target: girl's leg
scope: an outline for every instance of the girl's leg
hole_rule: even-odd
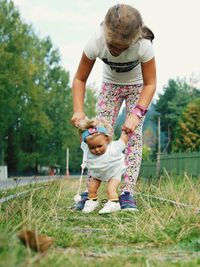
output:
[[[121,86],[107,83],[103,83],[100,93],[98,97],[97,110],[97,118],[105,118],[113,127],[115,123],[120,109],[124,99],[122,90],[123,91]]]
[[[133,133],[129,135],[129,140],[127,146],[125,150],[125,161],[127,168],[127,169],[124,175],[124,181],[121,188],[123,192],[127,191],[131,193],[132,195],[134,192],[135,184],[136,184],[140,169],[142,156],[142,127],[144,118],[143,120],[142,118],[139,124]],[[141,88],[139,90],[137,87],[137,90],[133,90],[131,94],[129,94],[126,98],[126,105],[127,115],[131,114],[130,113],[130,110],[133,108],[136,103],[138,99],[140,94]]]

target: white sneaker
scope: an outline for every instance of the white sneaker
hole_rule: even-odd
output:
[[[116,212],[121,210],[120,204],[119,202],[107,201],[109,202],[105,203],[104,207],[99,211],[99,214],[104,214],[109,213]]]
[[[85,205],[82,211],[84,213],[89,213],[94,211],[99,205],[99,204],[98,200],[94,201],[95,200],[87,200],[85,203]]]

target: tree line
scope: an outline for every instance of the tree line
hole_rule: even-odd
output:
[[[183,151],[181,152],[194,151],[199,151],[200,147],[200,126],[199,122],[200,114],[200,91],[198,87],[198,81],[192,76],[189,82],[184,79],[177,78],[176,80],[171,79],[169,80],[167,85],[163,89],[162,94],[159,94],[158,99],[151,107],[151,112],[149,117],[147,117],[147,126],[144,130],[144,136],[147,135],[149,130],[152,130],[151,140],[153,140],[153,136],[157,131],[157,120],[160,116],[161,126],[161,151],[169,153]],[[155,143],[154,142],[155,148],[152,147],[152,151],[156,151],[157,141],[154,137]],[[149,126],[148,124],[149,119]]]
[[[61,64],[61,59],[58,49],[54,48],[50,37],[41,38],[36,35],[31,25],[24,23],[21,18],[19,12],[12,1],[4,0],[0,2],[0,67],[1,71],[0,76],[0,165],[6,164],[8,167],[9,175],[20,173],[33,173],[37,171],[38,165],[43,166],[49,166],[60,165],[61,169],[65,169],[66,161],[66,148],[78,149],[79,145],[79,137],[76,130],[70,123],[70,119],[72,114],[72,98],[71,89],[69,85],[69,72],[65,71]],[[93,115],[94,105],[96,100],[92,90],[87,90],[86,103],[86,109],[89,114]]]
[[[144,122],[143,133],[143,160],[156,159],[156,155],[158,147],[158,117],[160,117],[161,125],[161,152],[167,153],[176,152],[180,152],[199,151],[200,147],[200,125],[199,121],[200,115],[200,91],[198,86],[199,80],[191,76],[190,81],[186,81],[186,79],[170,79],[159,95],[157,100],[153,102],[150,106]],[[125,120],[126,112],[124,108],[118,119],[116,130],[116,136],[120,135],[121,126]]]

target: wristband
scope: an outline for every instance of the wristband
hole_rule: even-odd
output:
[[[134,108],[134,109],[138,109],[142,112],[141,113],[143,117],[147,112],[148,110],[141,105],[137,104],[136,104]]]
[[[134,108],[131,113],[132,114],[136,115],[140,120],[143,116],[141,110],[137,108]]]

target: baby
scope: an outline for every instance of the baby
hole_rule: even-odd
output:
[[[126,167],[124,161],[124,154],[122,153],[125,148],[128,141],[128,135],[123,130],[119,140],[115,141],[112,141],[113,131],[112,127],[106,120],[102,119],[90,119],[86,118],[83,120],[81,120],[78,126],[79,131],[82,133],[82,139],[81,148],[83,151],[83,156],[84,162],[90,173],[92,178],[89,184],[88,193],[88,198],[82,211],[85,213],[89,213],[94,211],[99,205],[99,202],[97,196],[97,192],[101,182],[105,181],[109,183],[107,183],[107,188],[108,202],[104,206],[99,212],[99,214],[103,214],[107,213],[116,212],[121,210],[117,191],[121,180],[121,177],[125,171]]]

